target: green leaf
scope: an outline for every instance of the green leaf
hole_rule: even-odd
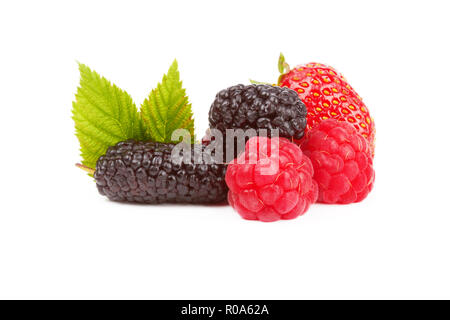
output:
[[[171,138],[173,131],[180,129],[186,129],[190,134],[192,143],[195,139],[194,134],[194,123],[192,109],[185,91],[182,87],[179,74],[177,61],[175,60],[169,69],[167,74],[163,76],[162,82],[158,84],[157,88],[152,90],[149,96],[143,103],[141,107],[141,113],[147,128],[147,132],[154,141],[167,143],[174,142]]]
[[[82,164],[91,168],[95,168],[98,158],[106,153],[107,148],[117,143],[128,139],[145,140],[150,139],[145,131],[143,122],[139,113],[129,94],[111,83],[100,75],[83,64],[79,64],[79,69],[81,78],[79,86],[76,93],[72,111],[75,124],[76,134],[79,140],[81,148]]]

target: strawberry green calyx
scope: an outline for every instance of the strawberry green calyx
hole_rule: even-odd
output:
[[[281,52],[279,57],[278,64],[278,69],[280,73],[280,75],[278,79],[278,84],[282,83],[281,82],[282,77],[287,74],[291,71],[289,64],[285,61],[285,58],[283,54]]]
[[[249,78],[250,83],[260,85],[267,85],[278,86],[280,85],[282,81],[282,77],[289,73],[291,69],[288,63],[285,62],[285,58],[283,54],[281,52],[279,57],[278,64],[278,69],[280,73],[280,75],[276,84],[267,82],[258,81],[250,79]]]
[[[255,84],[264,84],[268,85],[279,86],[280,85],[282,81],[282,77],[289,73],[291,70],[290,66],[289,65],[285,60],[283,53],[280,53],[279,59],[278,62],[278,69],[280,73],[280,75],[278,79],[277,84],[273,84],[266,82],[262,82],[250,79],[250,83]]]
[[[278,67],[279,71],[281,74],[288,73],[290,70],[290,65],[285,62],[285,58],[283,54],[281,52],[280,55],[278,62]]]
[[[249,80],[251,84],[262,85],[275,85],[267,82],[262,82],[250,79]]]

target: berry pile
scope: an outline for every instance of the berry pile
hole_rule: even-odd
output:
[[[281,54],[279,62],[280,77],[277,86],[263,84],[235,85],[218,92],[209,111],[209,134],[202,140],[202,144],[194,144],[194,125],[191,107],[179,77],[177,61],[173,63],[168,72],[138,110],[128,94],[85,66],[80,64],[81,80],[73,107],[73,118],[80,143],[83,160],[79,166],[94,177],[99,193],[114,201],[156,204],[163,203],[215,203],[227,200],[243,219],[268,222],[293,219],[304,214],[316,202],[331,204],[348,204],[363,201],[373,188],[375,176],[373,165],[375,134],[374,122],[361,98],[341,75],[331,67],[317,63],[302,65],[290,69]],[[176,149],[178,139],[183,140],[185,144]],[[216,140],[218,132],[222,134],[223,142]],[[231,155],[232,161],[222,161]],[[177,129],[185,129],[181,134]]]

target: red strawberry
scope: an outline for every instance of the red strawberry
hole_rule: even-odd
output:
[[[332,67],[318,63],[309,63],[305,65],[300,65],[291,70],[285,61],[284,57],[281,53],[278,66],[281,73],[277,84],[282,87],[285,86],[297,92],[300,98],[306,105],[308,110],[307,121],[307,127],[305,132],[322,121],[331,118],[341,121],[345,121],[353,125],[359,133],[367,139],[369,143],[372,155],[374,154],[375,131],[374,122],[361,98],[347,82],[345,78]]]

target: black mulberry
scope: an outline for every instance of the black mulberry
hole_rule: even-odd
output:
[[[110,200],[153,204],[160,203],[215,203],[225,201],[228,190],[224,179],[226,168],[224,164],[207,163],[204,157],[198,160],[205,147],[200,145],[191,148],[191,163],[181,162],[182,152],[178,161],[172,161],[172,151],[175,145],[162,143],[127,140],[108,148],[106,154],[98,159],[94,176],[100,194],[107,196]]]
[[[210,128],[220,130],[225,137],[226,129],[255,129],[258,135],[260,129],[268,129],[268,136],[270,136],[270,129],[279,129],[279,136],[298,140],[303,137],[306,126],[306,121],[307,109],[304,103],[299,99],[298,94],[294,91],[285,87],[279,87],[268,85],[249,85],[245,86],[241,84],[223,90],[218,93],[209,111],[209,122]]]

